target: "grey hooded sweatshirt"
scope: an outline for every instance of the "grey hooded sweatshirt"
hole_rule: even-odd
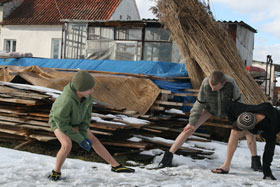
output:
[[[225,84],[220,90],[216,91],[212,91],[212,90],[209,83],[209,77],[206,77],[203,81],[201,85],[199,93],[196,101],[193,106],[193,107],[190,112],[189,123],[189,124],[194,125],[195,125],[202,112],[202,109],[204,109],[210,113],[212,115],[219,118],[223,118],[226,117],[226,111],[225,113],[226,105],[231,101],[236,101],[244,103],[243,99],[240,93],[240,91],[236,84],[234,80],[231,76],[225,75],[226,79],[226,83]]]

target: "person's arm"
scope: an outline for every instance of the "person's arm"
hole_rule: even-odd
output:
[[[236,83],[234,79],[232,77],[231,83],[232,81],[233,87],[233,101],[236,102],[244,103],[244,101],[241,93],[239,88]]]
[[[206,101],[205,88],[204,88],[207,83],[209,80],[207,77],[206,79],[204,79],[201,85],[196,102],[194,103],[193,107],[190,112],[189,121],[188,125],[189,124],[193,126],[196,125],[197,122],[200,116],[201,116],[202,110],[205,106],[206,105]]]
[[[184,131],[187,131],[189,127],[190,129],[191,127],[191,129],[193,132],[201,125],[207,120],[210,119],[208,118],[212,116],[211,115],[208,111],[204,110],[202,110],[202,112],[197,121],[194,125],[192,125],[189,123],[185,126]]]
[[[85,138],[89,139],[88,134],[88,130],[91,119],[92,109],[92,104],[90,104],[90,106],[88,108],[84,118],[82,122],[79,126],[79,131],[81,135]]]
[[[276,180],[276,179],[273,175],[270,167],[272,162],[275,148],[275,139],[276,135],[271,135],[269,136],[274,136],[274,138],[268,139],[268,141],[266,143],[263,155],[263,173],[264,175],[263,179],[266,179],[266,177],[270,177],[272,180]]]

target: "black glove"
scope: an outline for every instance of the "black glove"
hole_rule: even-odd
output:
[[[79,144],[80,146],[81,147],[86,150],[89,151],[90,151],[91,148],[93,143],[92,142],[92,141],[86,138],[87,139],[85,139]]]
[[[269,166],[265,166],[264,164],[263,168],[263,172],[264,176],[263,179],[266,179],[268,177],[272,180],[277,180],[273,175]]]

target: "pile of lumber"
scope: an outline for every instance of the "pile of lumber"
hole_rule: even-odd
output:
[[[153,115],[149,114],[140,116],[133,114],[133,111],[128,111],[122,107],[110,107],[96,103],[93,108],[92,121],[90,125],[90,129],[109,150],[113,150],[117,154],[141,152],[143,150],[158,148],[166,150],[172,145],[154,139],[158,137],[169,139],[175,139],[185,125],[187,118],[185,113],[177,114],[173,113],[168,115]],[[48,123],[49,117],[48,117],[52,104],[61,91],[46,88],[42,87],[23,84],[18,84],[6,82],[0,82],[0,141],[16,140],[22,143],[17,146],[18,147],[37,141],[58,144],[58,141],[51,130]],[[186,155],[205,156],[213,154],[213,151],[194,147],[183,147],[178,153]],[[206,139],[195,138],[196,141],[210,141]],[[133,120],[138,116],[137,121]]]

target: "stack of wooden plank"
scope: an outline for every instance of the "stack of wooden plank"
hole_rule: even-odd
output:
[[[130,151],[134,152],[154,148],[159,148],[167,150],[170,145],[159,141],[152,140],[153,137],[160,137],[170,139],[174,139],[178,134],[186,122],[186,114],[172,114],[165,118],[159,116],[152,118],[151,115],[139,116],[138,120],[126,120],[130,118],[132,119],[139,115],[134,115],[132,111],[127,111],[123,108],[109,107],[103,106],[99,104],[95,104],[93,109],[92,118],[92,122],[90,125],[90,129],[101,141],[104,145],[110,149],[117,150],[118,153]],[[10,83],[6,82],[0,82],[0,141],[17,140],[23,142],[20,146],[36,141],[58,144],[57,140],[50,128],[48,123],[49,117],[48,117],[52,104],[57,96],[62,92],[37,86]],[[187,155],[208,155],[214,153],[208,150],[204,150],[193,148],[183,148],[179,153]],[[137,137],[138,141],[131,140],[132,137]],[[129,116],[124,116],[125,113],[129,113]],[[181,121],[177,116],[182,116]],[[169,125],[170,121],[172,121],[172,125]]]

